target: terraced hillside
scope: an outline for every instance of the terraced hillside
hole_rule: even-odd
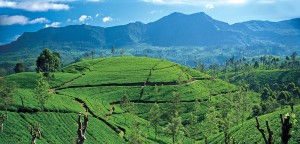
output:
[[[254,84],[258,86],[263,86],[266,84],[272,85],[275,83],[279,84],[283,84],[287,85],[288,83],[292,82],[296,84],[296,86],[300,86],[300,71],[296,69],[294,70],[287,70],[279,69],[276,69],[272,70],[254,70],[250,73],[246,75],[244,74],[238,74],[232,73],[226,74],[229,79],[229,82],[234,84],[238,84],[242,82],[243,81],[245,82]],[[221,75],[220,78],[223,79],[224,79],[224,75]]]
[[[238,140],[238,143],[244,143],[242,142],[251,143],[264,143],[261,133],[257,130],[255,118],[252,118],[243,125],[241,124],[235,126],[229,130],[232,138],[233,136],[237,142]],[[291,114],[291,110],[289,107],[285,107],[275,112],[258,117],[261,127],[266,131],[267,131],[265,123],[267,119],[268,123],[269,122],[272,132],[273,130],[273,134],[274,142],[277,143],[281,143],[280,135],[281,131],[281,127],[280,114],[287,114],[287,113]],[[289,142],[289,143],[294,144],[299,144],[300,142],[300,134],[299,136],[300,128],[299,119],[300,111],[300,105],[298,105],[294,107],[294,111],[293,113],[298,117],[291,118],[294,124],[292,133],[292,137]],[[213,136],[208,139],[209,143],[220,143],[224,142],[224,137],[222,133]],[[199,143],[206,143],[203,141],[199,141]],[[296,121],[298,122],[294,123]]]
[[[5,79],[10,82],[14,81],[18,84],[14,94],[14,105],[8,109],[9,119],[5,121],[4,133],[0,134],[0,141],[6,143],[22,143],[30,141],[30,135],[28,131],[28,126],[36,122],[40,123],[43,132],[42,138],[37,141],[39,143],[69,143],[76,140],[76,133],[78,112],[88,111],[90,118],[89,124],[87,130],[87,138],[86,143],[125,143],[129,140],[134,129],[134,123],[139,122],[143,137],[147,143],[172,143],[171,136],[165,134],[163,126],[168,122],[163,120],[160,124],[157,139],[154,134],[155,129],[149,124],[149,112],[155,103],[159,104],[161,109],[162,117],[170,110],[171,101],[175,95],[179,95],[180,113],[184,125],[188,127],[188,120],[191,112],[200,117],[197,121],[198,128],[209,107],[214,106],[219,110],[220,102],[227,101],[233,101],[233,97],[239,96],[241,92],[239,87],[211,77],[192,69],[164,60],[140,57],[114,57],[112,58],[86,60],[64,67],[63,72],[51,73],[55,76],[51,81],[51,98],[47,102],[43,113],[34,98],[33,93],[37,77],[37,73],[23,73],[6,76]],[[190,143],[203,138],[199,133],[193,138],[186,133],[179,136],[180,141],[186,143]],[[254,104],[259,102],[258,94],[250,91],[242,93],[249,98],[249,107]],[[132,110],[128,110],[124,105],[124,98],[135,106]],[[200,108],[194,112],[193,107],[197,100],[200,104]],[[250,116],[251,110],[245,112]],[[3,108],[1,112],[5,112]]]

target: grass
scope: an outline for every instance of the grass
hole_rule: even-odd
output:
[[[229,73],[229,82],[236,84],[238,84],[243,80],[245,80],[247,82],[257,81],[259,85],[263,86],[266,84],[273,85],[274,83],[281,84],[287,84],[291,82],[293,82],[297,85],[300,86],[299,80],[300,75],[300,71],[298,70],[287,70],[289,71],[276,69],[274,70],[255,70],[249,75],[237,74]],[[225,76],[223,75],[220,77],[222,78]]]
[[[255,118],[252,118],[244,123],[244,125],[240,124],[231,128],[229,131],[230,131],[230,135],[240,142],[255,143],[263,143],[263,139],[260,132],[259,132],[255,126],[256,125]],[[289,108],[283,108],[272,113],[261,116],[258,117],[259,121],[262,128],[266,130],[266,128],[265,121],[268,120],[272,131],[274,132],[273,136],[275,144],[276,143],[281,143],[280,134],[281,128],[280,119],[279,117],[280,113],[285,114],[290,112],[292,110]],[[300,137],[299,135],[300,127],[299,123],[300,117],[299,118],[300,112],[300,105],[298,105],[294,107],[294,113],[296,114],[298,122],[297,124],[293,126],[292,138],[291,139],[289,143],[294,144],[296,144],[300,142]],[[223,142],[223,133],[219,133],[209,138],[209,143],[219,143]],[[204,143],[203,141],[199,141],[199,143]]]
[[[78,116],[76,113],[72,114],[67,114],[50,112],[44,113],[46,112],[32,113],[33,114],[27,113],[20,113],[8,112],[9,119],[5,122],[4,133],[0,134],[1,143],[30,143],[31,137],[28,128],[31,125],[35,123],[39,123],[41,127],[42,133],[42,138],[37,140],[37,143],[75,143],[76,139],[77,122]],[[96,143],[124,143],[124,140],[102,122],[92,117],[89,117],[89,123],[86,135],[87,139],[86,142],[91,144]]]
[[[10,82],[14,81],[19,85],[15,92],[13,107],[9,108],[11,116],[16,118],[11,123],[16,123],[17,127],[20,125],[20,136],[16,129],[11,129],[10,132],[1,137],[0,140],[4,139],[9,143],[8,137],[16,132],[16,139],[23,142],[29,139],[27,132],[26,125],[35,121],[40,122],[45,132],[45,137],[38,141],[42,143],[70,143],[76,132],[76,121],[78,112],[85,111],[79,101],[83,101],[91,113],[105,120],[111,125],[119,130],[126,129],[125,137],[129,140],[133,122],[138,120],[141,124],[141,129],[146,138],[146,143],[171,143],[171,137],[163,133],[163,126],[168,121],[162,121],[157,141],[154,137],[154,129],[149,124],[149,117],[148,113],[155,102],[158,101],[163,113],[167,113],[170,107],[170,103],[166,103],[173,97],[173,92],[177,92],[181,97],[181,106],[180,110],[184,125],[188,125],[189,114],[193,111],[193,105],[195,100],[199,100],[201,108],[196,114],[199,118],[198,128],[203,119],[204,115],[209,107],[213,106],[217,107],[222,101],[230,101],[234,96],[238,95],[238,87],[218,79],[213,79],[208,75],[204,74],[193,69],[189,69],[174,63],[163,60],[140,57],[114,57],[102,59],[86,60],[65,67],[62,72],[53,73],[55,78],[51,80],[51,87],[59,87],[52,96],[46,103],[46,112],[40,112],[38,103],[35,101],[33,92],[37,75],[36,73],[23,73],[11,75],[4,78]],[[119,137],[117,133],[112,131],[107,125],[91,116],[91,121],[88,130],[87,143],[124,143],[123,139]],[[106,116],[112,108],[112,103],[119,103],[125,94],[130,101],[135,101],[136,115],[125,113],[119,104],[114,105],[115,110],[108,120]],[[250,100],[251,104],[258,103],[259,94],[252,92],[245,93]],[[193,143],[193,140],[184,136],[179,136],[183,143]],[[152,83],[157,83],[157,86],[147,85],[143,86],[147,79]],[[61,135],[53,133],[61,126],[62,128],[58,133],[66,132]],[[29,113],[19,113],[23,108]],[[138,85],[129,85],[132,83],[138,83]],[[108,86],[98,86],[105,83]],[[113,84],[122,84],[122,86],[116,86]],[[178,81],[179,73],[180,75],[180,81]],[[22,105],[21,97],[24,100]],[[160,84],[165,82],[165,86]],[[251,110],[246,113],[250,114]],[[77,86],[76,88],[69,86]],[[154,91],[157,87],[158,91]]]
[[[15,96],[14,94],[13,104],[9,109],[9,110],[14,111],[41,111],[40,106],[35,99],[34,96],[33,90],[27,89],[23,89],[19,88],[15,90]],[[73,99],[69,97],[66,97],[55,94],[51,94],[51,96],[47,101],[45,106],[45,110],[48,111],[67,112],[79,112],[83,111],[81,106]],[[22,101],[23,99],[23,103],[22,105]]]

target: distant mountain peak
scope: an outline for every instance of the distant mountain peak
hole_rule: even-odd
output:
[[[200,46],[223,45],[247,45],[270,44],[295,45],[300,44],[299,34],[300,28],[300,18],[278,22],[260,21],[251,21],[238,23],[231,25],[227,23],[220,21],[214,19],[205,13],[201,12],[192,14],[186,14],[178,12],[174,12],[156,21],[145,24],[138,21],[123,25],[108,27],[103,27],[88,25],[70,25],[65,27],[53,28],[48,28],[42,29],[36,32],[25,33],[16,40],[10,44],[0,46],[0,52],[21,50],[26,48],[53,47],[71,47],[81,49],[84,47],[85,49],[94,48],[103,48],[110,47],[113,45],[117,47],[124,47],[139,44],[147,44],[155,46]]]

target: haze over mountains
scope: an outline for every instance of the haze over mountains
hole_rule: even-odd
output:
[[[278,22],[262,21],[249,21],[230,25],[227,23],[220,21],[214,19],[202,12],[189,15],[178,13],[173,13],[158,20],[157,21],[146,24],[139,22],[131,23],[129,24],[105,28],[87,25],[72,25],[64,27],[55,28],[51,27],[42,29],[36,32],[26,32],[19,37],[16,41],[6,45],[0,46],[0,51],[1,53],[24,50],[38,50],[40,51],[46,47],[54,49],[66,50],[71,49],[83,49],[110,48],[113,46],[118,48],[127,47],[143,44],[146,45],[164,47],[191,46],[251,46],[255,45],[262,46],[278,47],[278,46],[286,48],[287,50],[300,44],[300,18]]]

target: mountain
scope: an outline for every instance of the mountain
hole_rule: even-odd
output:
[[[300,19],[287,20],[278,22],[262,21],[249,21],[230,25],[227,23],[220,21],[214,19],[202,12],[188,15],[176,12],[162,18],[154,22],[146,24],[139,22],[124,25],[105,28],[87,25],[74,25],[57,28],[45,28],[35,32],[26,32],[19,37],[16,41],[6,45],[0,46],[0,51],[1,53],[5,52],[48,47],[51,48],[59,48],[64,50],[68,50],[68,48],[79,49],[109,48],[113,46],[119,47],[133,46],[131,45],[143,44],[155,46],[162,46],[166,47],[173,46],[207,46],[230,45],[244,46],[247,45],[280,45],[291,46],[300,44]]]
[[[204,13],[198,13],[190,15],[186,15],[181,13],[174,13],[161,19],[155,22],[147,24],[148,28],[147,34],[148,34],[150,38],[147,42],[153,45],[160,46],[202,46],[209,45],[232,44],[237,44],[240,42],[235,38],[243,36],[240,32],[234,31],[231,29],[230,25],[224,22],[218,21],[213,19],[209,16]]]

